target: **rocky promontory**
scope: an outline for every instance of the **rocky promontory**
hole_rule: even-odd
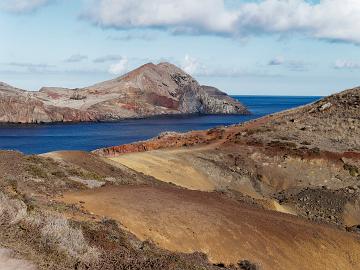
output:
[[[249,112],[244,105],[230,97],[216,88],[201,85],[192,77],[177,67],[169,63],[152,64],[148,63],[118,78],[81,89],[73,89],[45,87],[36,92],[27,91],[10,86],[0,82],[0,122],[11,123],[38,123],[61,122],[102,121],[112,121],[129,118],[141,118],[160,115],[193,114],[248,114]]]

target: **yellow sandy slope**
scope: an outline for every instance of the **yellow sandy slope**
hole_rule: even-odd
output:
[[[223,197],[219,194],[166,187],[132,186],[112,187],[98,189],[66,194],[62,200],[68,203],[77,203],[82,200],[84,208],[101,217],[105,216],[117,220],[142,240],[150,239],[160,246],[169,250],[187,252],[201,251],[209,255],[210,259],[214,262],[234,263],[242,259],[248,259],[259,264],[263,270],[269,269],[286,270],[320,270],[324,269],[341,270],[359,269],[360,261],[360,239],[354,234],[347,233],[324,225],[315,224],[293,216],[251,207],[243,203],[239,203]]]
[[[186,157],[187,156],[181,154],[186,151],[179,149],[172,150],[158,150],[146,152],[128,154],[110,159],[135,170],[154,177],[159,180],[166,182],[170,182],[183,187],[194,190],[209,191],[214,190],[215,186],[210,178],[196,169]]]

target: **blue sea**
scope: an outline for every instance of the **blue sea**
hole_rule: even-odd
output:
[[[234,115],[227,115],[173,116],[152,118],[148,119],[126,120],[117,122],[95,123],[57,124],[25,125],[0,125],[0,149],[17,150],[27,154],[36,154],[61,150],[79,150],[90,151],[99,148],[123,144],[151,138],[165,131],[173,131],[184,132],[192,130],[198,130],[207,129],[218,126],[230,125],[243,122],[277,112],[296,107],[313,102],[322,97],[278,96],[233,96],[249,108],[252,114],[248,116]]]

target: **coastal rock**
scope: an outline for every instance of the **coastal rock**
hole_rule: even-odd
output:
[[[152,64],[148,63],[118,78],[81,89],[73,89],[45,87],[36,92],[24,91],[0,82],[0,122],[17,123],[77,122],[84,121],[109,121],[130,118],[141,118],[160,115],[191,114],[249,114],[248,110],[239,102],[214,87],[202,86],[193,78],[177,67],[169,63]]]

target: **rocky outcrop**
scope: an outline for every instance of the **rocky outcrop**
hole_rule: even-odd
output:
[[[104,157],[114,157],[118,156],[122,154],[148,151],[169,148],[177,148],[187,146],[197,145],[202,144],[209,143],[214,140],[216,140],[223,135],[223,128],[214,128],[206,132],[202,131],[192,131],[187,133],[169,132],[165,132],[154,138],[144,141],[135,142],[130,144],[121,145],[98,149],[93,151],[96,155]]]
[[[36,92],[29,92],[0,83],[0,122],[21,123],[68,122],[91,121],[109,121],[130,118],[140,118],[159,115],[186,114],[249,114],[248,110],[240,103],[214,87],[202,86],[194,79],[183,71],[172,64],[166,63],[155,64],[149,63],[116,79],[104,82],[88,87],[80,89],[52,88],[45,87]]]

